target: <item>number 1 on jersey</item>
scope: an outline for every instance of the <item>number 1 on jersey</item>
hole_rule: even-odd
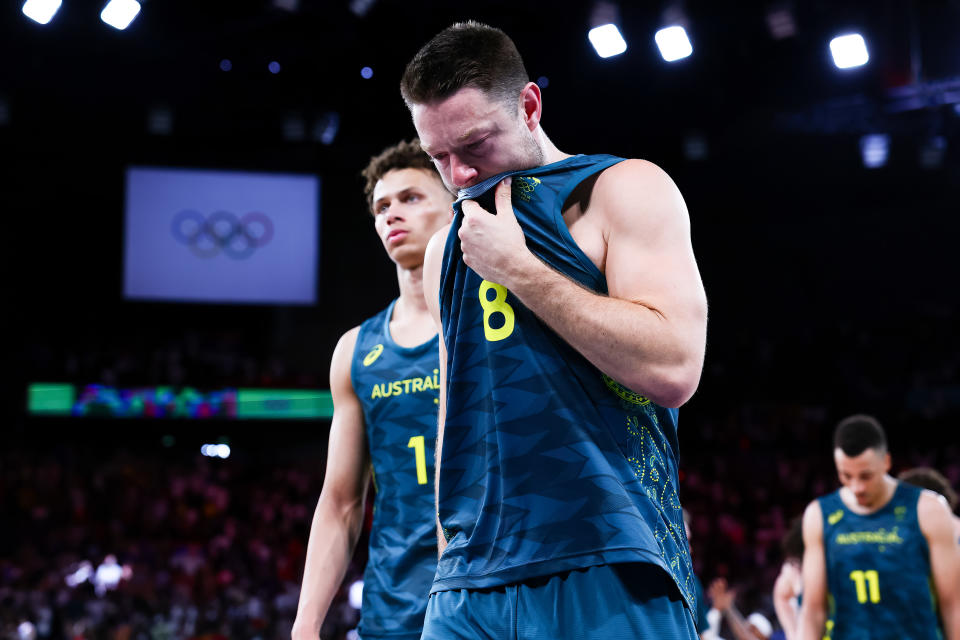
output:
[[[877,570],[869,570],[865,571],[857,570],[850,573],[850,579],[854,581],[857,594],[858,603],[866,603],[868,600],[868,586],[869,588],[869,601],[872,603],[880,603],[879,578]]]
[[[418,436],[414,436],[410,438],[407,447],[414,448],[417,472],[417,480],[419,485],[427,484],[428,481],[427,476],[425,452],[425,440],[423,435]]]

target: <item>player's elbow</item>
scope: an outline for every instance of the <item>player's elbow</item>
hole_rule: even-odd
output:
[[[323,491],[318,502],[317,517],[326,525],[341,526],[352,539],[359,535],[362,526],[364,515],[364,501],[362,497],[354,495],[350,492],[332,491]]]
[[[678,408],[691,399],[699,384],[701,367],[698,362],[695,366],[689,365],[672,366],[661,371],[651,378],[641,379],[638,375],[637,379],[627,381],[628,386],[633,389],[642,389],[645,396],[658,405],[670,408]]]

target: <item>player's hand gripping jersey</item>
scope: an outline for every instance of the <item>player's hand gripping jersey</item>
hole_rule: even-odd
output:
[[[441,320],[448,353],[446,415],[439,485],[439,515],[448,545],[441,557],[433,590],[490,587],[577,568],[624,562],[651,562],[668,571],[693,609],[694,583],[677,490],[677,410],[661,407],[611,380],[567,344],[499,284],[485,281],[463,263],[457,231],[462,220],[459,202],[471,198],[493,213],[493,188],[505,175],[512,175],[512,203],[530,249],[548,265],[595,292],[606,293],[606,278],[575,243],[562,217],[562,205],[578,183],[623,159],[605,155],[572,157],[553,164],[496,176],[461,192],[445,248],[440,287]]]
[[[388,308],[363,323],[357,338],[351,369],[352,384],[363,408],[376,492],[369,558],[365,571],[360,633],[365,637],[420,638],[427,598],[434,577],[437,551],[433,486],[438,389],[438,337],[412,348],[406,348],[394,343],[388,330],[395,300]]]

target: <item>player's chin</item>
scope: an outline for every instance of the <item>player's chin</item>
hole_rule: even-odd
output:
[[[420,247],[412,245],[405,245],[403,246],[393,247],[390,252],[390,256],[393,262],[402,268],[407,269],[412,269],[422,265],[424,256],[424,247]]]

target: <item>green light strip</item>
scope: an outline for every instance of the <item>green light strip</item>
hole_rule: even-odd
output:
[[[75,401],[76,393],[72,384],[33,383],[29,385],[27,403],[28,413],[36,415],[69,415]]]
[[[237,390],[237,419],[285,419],[328,418],[333,416],[333,404],[330,392],[326,390],[284,390],[244,389]]]
[[[333,404],[331,394],[328,390],[310,390],[248,389],[236,390],[236,419],[271,419],[278,420],[331,418],[333,414]],[[28,384],[27,395],[27,411],[29,415],[46,416],[71,415],[77,401],[78,391],[84,388],[68,384],[40,383]],[[171,387],[155,387],[154,392],[158,394],[164,391],[169,391]],[[185,389],[181,393],[193,390]]]

